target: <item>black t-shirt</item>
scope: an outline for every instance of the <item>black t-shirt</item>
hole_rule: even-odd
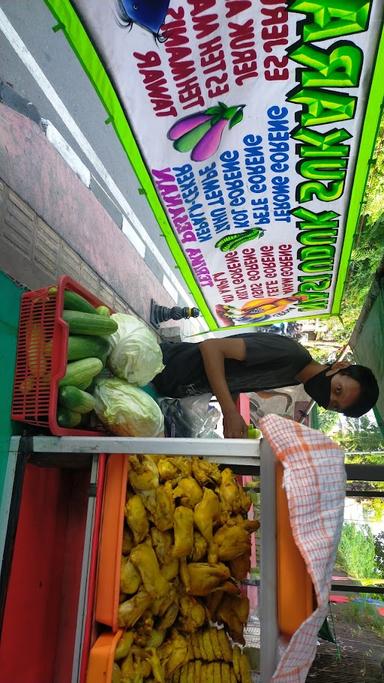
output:
[[[292,338],[281,335],[261,333],[231,335],[235,337],[244,339],[246,346],[246,357],[244,361],[225,359],[225,375],[231,393],[258,391],[299,384],[295,377],[312,359],[308,351]],[[159,393],[165,396],[180,397],[205,393],[211,391],[204,368],[203,361],[198,344],[185,342],[162,342],[161,346],[165,368],[153,381]]]

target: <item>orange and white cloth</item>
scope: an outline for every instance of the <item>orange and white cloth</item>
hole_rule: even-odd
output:
[[[345,492],[345,482],[344,453],[334,442],[322,433],[276,415],[268,415],[260,421],[260,427],[277,458],[282,462],[284,469],[284,485],[287,497],[292,532],[295,542],[301,553],[314,586],[318,607],[294,634],[287,645],[281,647],[280,659],[272,679],[273,683],[304,683],[316,653],[317,634],[327,614],[329,595],[336,553],[340,537],[343,520]]]

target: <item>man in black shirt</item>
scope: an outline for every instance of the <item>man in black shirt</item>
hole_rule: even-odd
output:
[[[237,410],[232,395],[241,392],[268,390],[303,383],[307,393],[323,407],[357,417],[371,409],[377,400],[379,391],[376,379],[368,368],[343,362],[335,363],[331,366],[315,362],[306,349],[289,336],[257,333],[235,335],[219,339],[209,339],[197,344],[185,342],[165,342],[161,344],[165,369],[152,380],[160,394],[168,396],[181,397],[209,392],[215,395],[223,411],[224,436],[228,438],[241,438],[247,436],[247,426]]]

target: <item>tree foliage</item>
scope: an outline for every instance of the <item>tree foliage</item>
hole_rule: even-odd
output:
[[[375,536],[375,558],[376,566],[382,578],[384,578],[384,530]]]
[[[360,579],[365,579],[374,577],[377,572],[375,562],[375,548],[374,537],[368,526],[360,527],[352,523],[344,523],[341,537],[337,553],[337,563],[343,569],[352,577]]]

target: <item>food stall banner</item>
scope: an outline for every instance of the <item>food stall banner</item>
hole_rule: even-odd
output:
[[[179,268],[210,329],[244,326],[338,313],[382,103],[383,83],[383,0],[142,0],[46,0],[85,68],[109,113],[109,122],[115,127]]]

